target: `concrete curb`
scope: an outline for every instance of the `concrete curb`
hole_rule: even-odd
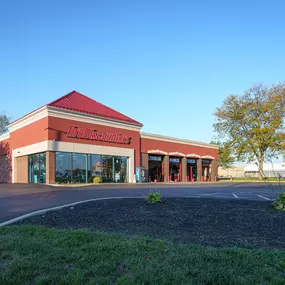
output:
[[[182,185],[187,185],[192,186],[200,184],[215,184],[219,183],[224,182],[224,181],[214,181],[206,182],[201,181],[197,181],[193,182],[162,182],[152,183],[148,182],[140,183],[97,183],[99,184],[94,183],[80,184],[45,184],[56,188],[58,187],[61,188],[73,188],[90,187],[94,187],[98,188],[103,187],[117,186],[119,187],[123,186],[127,187],[140,186],[146,186],[165,185],[173,185],[177,186]],[[232,182],[230,181],[225,181],[226,182]]]
[[[74,206],[76,205],[94,201],[106,200],[119,199],[131,199],[136,198],[141,199],[146,197],[133,196],[127,197],[122,197],[118,196],[120,197],[107,197],[97,198],[85,200],[80,201],[62,205],[54,207],[36,211],[26,214],[20,216],[4,222],[0,223],[0,227],[10,225],[24,219],[26,219],[30,217],[46,213],[47,212],[58,210],[68,207]]]

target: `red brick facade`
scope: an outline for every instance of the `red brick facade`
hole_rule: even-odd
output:
[[[0,183],[10,183],[10,156],[8,155],[0,155]]]
[[[11,181],[11,170],[12,172],[11,158],[10,143],[9,139],[1,141],[0,142],[0,183],[10,183]]]
[[[181,140],[174,138],[158,136],[150,134],[143,134],[141,140],[141,148],[142,166],[145,170],[146,175],[148,176],[149,167],[149,163],[148,159],[150,154],[162,156],[163,173],[161,173],[162,181],[169,182],[170,180],[169,173],[170,175],[169,165],[169,161],[170,157],[179,158],[181,159],[181,172],[180,181],[187,182],[190,176],[187,170],[187,158],[193,158],[197,160],[197,181],[204,181],[205,177],[203,173],[203,165],[202,161],[203,159],[211,161],[209,169],[211,169],[208,180],[215,181],[218,174],[217,171],[218,147],[213,145],[196,142],[194,142],[187,140]]]
[[[9,135],[0,136],[0,183],[7,182],[28,182],[28,155],[36,153],[46,153],[46,175],[47,183],[55,183],[55,151],[72,152],[75,147],[83,154],[85,149],[90,154],[103,150],[103,154],[108,155],[108,150],[114,156],[128,156],[131,166],[129,174],[134,175],[137,167],[142,166],[147,168],[149,162],[148,157],[149,152],[159,150],[163,155],[164,165],[163,174],[166,178],[169,170],[169,157],[174,156],[181,156],[183,163],[181,170],[184,182],[186,177],[187,157],[196,154],[199,160],[197,164],[199,169],[204,156],[211,160],[212,174],[213,181],[216,174],[216,162],[218,158],[218,148],[213,145],[153,135],[141,134],[142,124],[77,92],[73,91],[57,100],[32,112],[9,125]],[[54,142],[65,146],[62,150],[53,149]]]
[[[170,142],[166,141],[143,138],[141,140],[141,152],[144,153],[148,153],[149,150],[155,150],[160,149],[158,150],[166,152],[168,153],[173,152],[177,152],[185,154],[185,155],[194,153],[199,155],[200,156],[211,156],[215,158],[216,159],[218,159],[218,149],[216,148],[212,148],[205,146],[198,146],[185,143],[185,144],[174,142]]]
[[[11,149],[14,149],[26,146],[40,142],[48,140],[48,117],[45,117],[19,129],[14,131],[10,133],[10,139]]]
[[[140,166],[140,132],[121,128],[105,126],[82,122],[79,122],[75,120],[69,120],[60,118],[52,117],[48,117],[48,140],[54,140],[58,141],[76,143],[96,145],[105,146],[111,146],[121,148],[127,148],[135,150],[135,165]],[[111,133],[120,134],[130,137],[130,143],[126,144],[114,143],[107,142],[98,140],[82,139],[67,136],[68,129],[70,125],[76,126],[83,129],[90,128],[91,130],[95,130],[99,131],[103,133]]]

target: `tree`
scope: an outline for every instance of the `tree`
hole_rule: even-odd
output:
[[[235,160],[234,156],[233,155],[233,151],[227,143],[223,143],[219,141],[211,141],[211,144],[215,144],[219,146],[219,154],[218,165],[224,169],[230,168],[232,167]]]
[[[0,113],[0,135],[7,131],[7,127],[9,123],[9,118],[5,115],[1,115]]]
[[[263,164],[265,160],[269,160],[284,152],[285,148],[285,130],[284,126],[285,106],[285,83],[280,83],[269,88],[262,84],[253,86],[252,88],[244,92],[243,96],[235,95],[230,95],[224,101],[221,107],[216,109],[215,115],[216,119],[214,126],[215,131],[220,139],[223,139],[226,143],[234,152],[238,160],[251,162],[256,161],[259,168],[259,179],[263,171]]]

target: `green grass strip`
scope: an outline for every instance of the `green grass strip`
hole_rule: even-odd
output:
[[[193,245],[182,245],[169,242],[138,237],[128,237],[84,231],[60,230],[38,227],[20,227],[14,226],[0,228],[0,284],[12,285],[39,284],[125,284],[196,284],[244,284],[248,285],[253,284],[284,284],[285,276],[285,251],[271,251],[240,249],[226,249],[210,248]]]

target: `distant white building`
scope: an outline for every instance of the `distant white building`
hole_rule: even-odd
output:
[[[231,168],[224,169],[220,167],[218,168],[218,172],[220,177],[258,177],[258,166],[255,164],[248,164],[244,166],[235,166]],[[282,163],[272,163],[274,164],[269,163],[265,163],[263,167],[263,171],[265,176],[268,177],[277,177],[279,173],[282,177],[285,177],[285,162]]]
[[[234,167],[224,169],[221,167],[218,168],[218,173],[219,177],[233,177],[235,178],[240,177],[244,177],[244,166],[232,166]]]
[[[285,162],[281,163],[265,163],[263,166],[263,171],[265,176],[268,177],[277,177],[279,173],[282,177],[285,177]],[[253,177],[258,176],[258,166],[255,164],[249,164],[244,167],[244,176],[249,177]]]

